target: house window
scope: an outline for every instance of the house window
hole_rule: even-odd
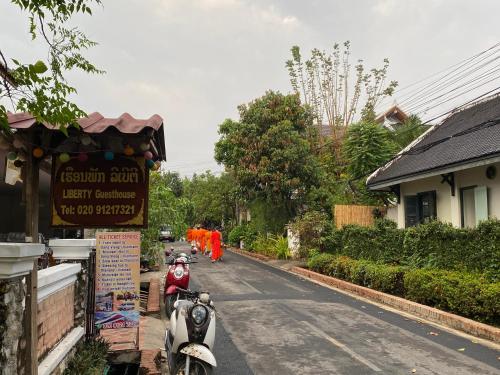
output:
[[[468,187],[460,188],[461,210],[462,227],[475,227],[480,221],[488,219],[488,205],[487,188],[484,186],[472,186]]]
[[[428,191],[426,192],[418,193],[417,195],[409,196],[405,196],[405,227],[415,226],[416,225],[427,221],[433,219],[437,218],[436,201],[436,191]]]

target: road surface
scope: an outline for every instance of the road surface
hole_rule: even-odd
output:
[[[213,264],[200,255],[199,263],[192,265],[192,289],[199,288],[210,291],[217,310],[218,322],[215,353],[218,363],[216,374],[390,374],[412,374],[461,375],[500,374],[500,352],[418,321],[408,318],[303,279],[283,271],[227,251],[223,261]],[[178,249],[187,249],[186,245],[177,245]]]

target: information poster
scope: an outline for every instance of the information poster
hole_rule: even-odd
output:
[[[95,293],[96,303],[95,321],[97,326],[102,329],[129,328],[137,327],[139,323],[140,289],[140,232],[98,232],[96,236],[96,289]]]

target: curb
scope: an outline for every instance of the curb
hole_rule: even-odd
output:
[[[145,314],[148,315],[160,312],[160,290],[159,281],[157,278],[153,278],[150,280],[149,287],[148,298],[147,302],[147,306]]]
[[[293,266],[288,272],[322,283],[384,305],[389,306],[395,309],[462,332],[473,336],[492,341],[498,345],[500,342],[500,328],[498,328],[485,324],[431,307],[378,291],[348,282],[343,280],[328,276],[300,267]],[[230,250],[243,256],[265,262],[274,259],[262,255],[252,253],[238,249],[230,249]]]

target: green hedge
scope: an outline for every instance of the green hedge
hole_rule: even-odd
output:
[[[465,229],[455,228],[448,224],[435,221],[405,229],[397,229],[394,223],[387,220],[378,220],[374,227],[363,227],[355,225],[349,225],[339,230],[335,230],[324,237],[323,242],[325,251],[335,254],[345,255],[355,259],[364,259],[383,263],[408,266],[415,268],[435,268],[484,273],[491,281],[500,281],[500,220],[492,220],[481,222],[475,229]]]
[[[414,269],[403,266],[395,266],[380,264],[366,260],[357,260],[344,256],[338,256],[323,253],[309,258],[308,267],[314,271],[397,296],[483,322],[500,326],[500,282],[490,282],[483,275],[465,272],[424,269]]]

